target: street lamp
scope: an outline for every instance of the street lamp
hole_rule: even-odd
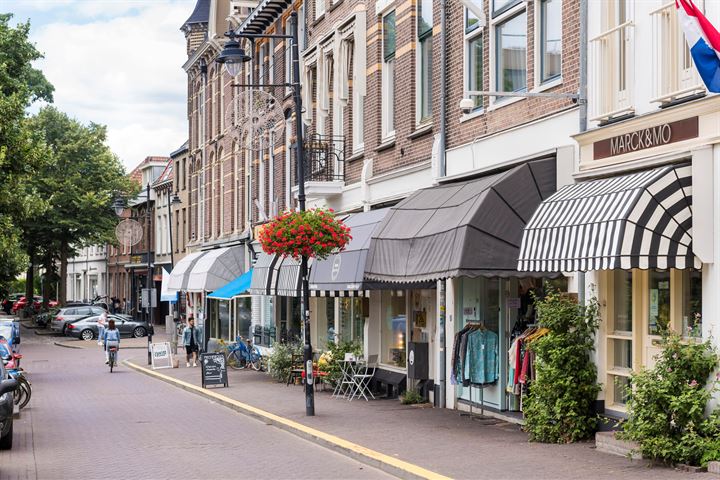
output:
[[[122,214],[125,208],[125,206],[124,202],[120,196],[116,197],[113,203],[113,210],[119,218]]]
[[[253,59],[239,46],[239,39],[250,39],[263,38],[287,40],[291,40],[292,56],[292,67],[293,77],[292,82],[281,84],[258,84],[232,85],[236,87],[292,87],[295,117],[296,137],[296,148],[299,210],[305,212],[305,185],[303,127],[301,121],[302,110],[299,59],[298,29],[297,12],[292,12],[290,16],[291,27],[291,34],[239,34],[231,29],[225,33],[229,40],[216,60],[219,64],[224,64],[228,74],[234,77],[239,73],[240,65]],[[309,288],[307,271],[308,259],[307,255],[301,255],[300,272],[302,281],[301,304],[301,317],[304,327],[304,341],[303,356],[306,382],[305,386],[306,416],[314,416],[313,365],[309,315]]]
[[[170,252],[171,262],[171,271],[174,266],[174,251],[173,242],[172,219],[172,215],[171,206],[179,206],[182,202],[176,192],[171,196],[169,191],[167,197],[168,201],[167,205],[168,213],[169,241]]]

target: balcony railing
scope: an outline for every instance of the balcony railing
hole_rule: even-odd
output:
[[[633,93],[634,89],[634,25],[632,21],[627,21],[604,32],[590,40],[590,58],[592,86],[591,90],[590,119],[596,121],[605,122],[615,118],[634,113]]]
[[[654,80],[652,101],[664,104],[705,92],[702,82],[693,63],[692,57],[683,33],[678,21],[675,2],[672,1],[651,13],[653,33],[653,75]]]
[[[345,136],[329,136],[316,134],[312,134],[307,137],[304,144],[305,156],[305,180],[309,182],[344,182],[345,143]]]

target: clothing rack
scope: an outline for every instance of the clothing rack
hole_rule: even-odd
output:
[[[460,416],[468,416],[474,420],[483,421],[496,421],[496,419],[484,415],[484,389],[487,384],[470,384],[469,388],[470,390],[469,412],[464,412],[460,413]],[[478,386],[480,387],[480,413],[479,415],[473,412],[473,388]],[[469,321],[465,323],[465,327],[470,326],[485,329],[485,323],[481,321]]]

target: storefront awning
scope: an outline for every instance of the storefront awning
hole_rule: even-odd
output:
[[[584,182],[564,187],[541,204],[525,229],[518,269],[524,271],[579,271],[613,269],[686,268],[698,268],[702,265],[692,252],[692,172],[690,164],[664,167],[617,177]]]
[[[207,251],[195,264],[190,272],[186,290],[192,292],[214,291],[233,280],[243,273],[244,267],[244,248],[241,246],[234,246]]]
[[[517,276],[517,261],[524,227],[541,201],[554,194],[556,183],[555,157],[528,162],[501,173],[459,183],[446,184],[417,191],[391,209],[371,240],[365,277],[372,280],[395,282],[420,282],[460,276]]]
[[[244,273],[231,282],[209,294],[207,298],[222,300],[230,300],[234,297],[247,293],[250,288],[253,273],[253,269],[248,270],[250,271]]]
[[[254,295],[287,296],[299,297],[301,292],[300,263],[291,257],[282,258],[282,256],[272,255],[260,252],[257,260],[253,268],[254,272],[252,278],[250,293]]]
[[[191,253],[182,258],[175,266],[171,272],[168,281],[168,287],[167,289],[168,293],[172,293],[186,290],[190,273],[195,264],[206,252],[194,252],[196,253]]]
[[[344,223],[351,228],[352,239],[343,252],[332,255],[325,259],[315,261],[309,276],[310,291],[313,296],[364,296],[366,290],[372,288],[371,282],[364,281],[367,255],[372,236],[390,210],[389,208],[353,214],[344,219]]]

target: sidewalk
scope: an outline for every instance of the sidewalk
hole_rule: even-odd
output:
[[[516,425],[502,422],[494,425],[484,425],[450,410],[401,405],[398,400],[352,401],[331,398],[331,391],[315,392],[316,417],[305,417],[304,390],[299,386],[287,386],[274,382],[267,374],[250,371],[228,371],[230,388],[214,388],[203,392],[211,397],[217,394],[250,406],[246,413],[258,417],[253,409],[260,409],[288,420],[335,436],[374,451],[449,477],[505,479],[527,478],[540,479],[575,479],[579,477],[597,479],[663,479],[686,478],[690,474],[666,468],[648,468],[644,462],[632,462],[626,458],[600,453],[594,450],[594,444],[551,445],[528,442],[526,434]],[[152,372],[196,386],[200,386],[200,368],[175,368]],[[142,358],[134,354],[130,361],[140,367],[146,368]],[[703,474],[694,474],[692,478],[716,478]]]
[[[63,347],[79,349],[95,349],[99,348],[97,339],[89,341],[54,334],[57,338],[55,345]],[[148,351],[148,337],[130,338],[123,337],[121,340],[121,349],[140,349]],[[153,335],[153,343],[159,343],[168,341],[167,337],[164,333],[161,333]]]

